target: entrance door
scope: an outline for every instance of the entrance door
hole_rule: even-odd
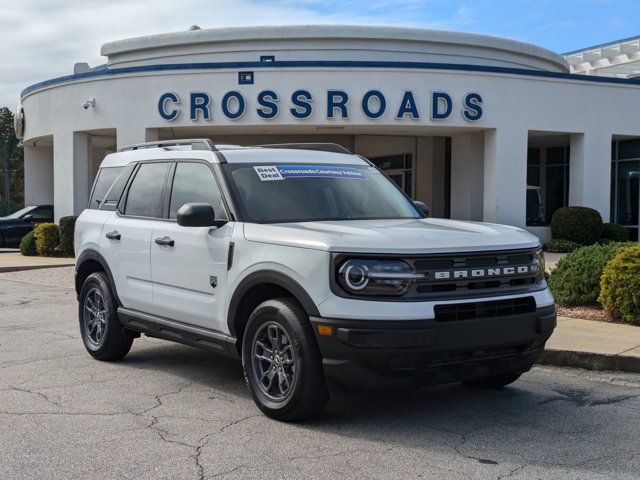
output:
[[[401,154],[385,156],[370,158],[370,160],[404,191],[408,196],[413,198],[413,173],[412,154]]]

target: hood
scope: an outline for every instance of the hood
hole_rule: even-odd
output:
[[[261,224],[245,223],[244,228],[245,238],[250,241],[338,252],[367,253],[442,253],[456,251],[460,252],[526,248],[534,248],[540,244],[539,239],[525,230],[515,227],[493,224],[436,219],[366,220],[311,222],[276,224]]]

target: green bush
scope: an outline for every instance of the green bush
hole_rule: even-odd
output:
[[[558,209],[553,215],[551,221],[551,230],[553,239],[564,239],[579,243],[583,245],[591,245],[597,242],[601,238],[603,224],[601,216],[596,210],[585,207],[573,206]]]
[[[33,256],[37,255],[35,236],[33,229],[23,237],[20,243],[20,251],[23,256]]]
[[[618,242],[625,242],[629,240],[629,234],[627,229],[620,225],[612,223],[604,223],[602,230],[601,238],[611,240]]]
[[[601,277],[601,292],[599,296],[599,300],[603,307],[611,313],[614,318],[622,319],[631,324],[640,325],[640,244],[621,250],[615,256],[606,266]]]
[[[544,244],[543,248],[545,252],[554,253],[569,253],[581,247],[580,244],[569,240],[559,239],[554,239]]]
[[[34,229],[35,235],[36,249],[38,254],[44,256],[51,256],[59,250],[60,237],[59,234],[59,227],[53,223],[46,222],[36,225],[35,230]]]
[[[603,270],[607,264],[620,250],[635,245],[632,243],[610,243],[603,245],[599,244],[581,247],[560,260],[550,276],[549,285],[557,303],[562,306],[568,307],[593,304],[597,303],[600,292],[600,279]]]
[[[65,255],[72,257],[74,256],[74,232],[75,224],[77,217],[75,216],[66,216],[60,218],[59,225],[60,244],[60,248]]]

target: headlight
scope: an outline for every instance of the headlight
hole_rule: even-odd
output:
[[[536,275],[536,279],[539,284],[544,279],[546,268],[545,263],[545,259],[543,250],[541,248],[534,253],[534,259],[538,264],[538,271]]]
[[[355,259],[351,259],[342,263],[338,268],[337,279],[340,286],[349,293],[357,295],[399,296],[405,294],[413,282],[418,279],[424,279],[425,275],[414,272],[410,265],[403,261],[397,260]]]

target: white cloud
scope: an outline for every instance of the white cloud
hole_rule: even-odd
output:
[[[71,74],[75,62],[87,62],[93,66],[103,63],[107,60],[99,55],[100,46],[107,41],[164,32],[185,30],[195,23],[204,28],[231,26],[331,23],[402,25],[421,26],[435,28],[458,28],[467,21],[464,13],[448,21],[429,18],[428,0],[418,0],[327,1],[307,0],[185,0],[181,1],[171,0],[0,0],[0,106],[6,105],[12,107],[18,103],[20,93],[26,86],[54,77]]]

